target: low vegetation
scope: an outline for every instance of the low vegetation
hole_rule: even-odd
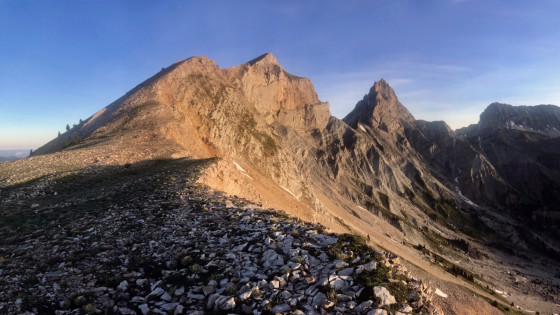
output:
[[[436,264],[441,266],[441,267],[452,275],[461,277],[470,282],[474,282],[475,278],[473,274],[464,268],[457,265],[453,263],[441,256],[433,252],[426,248],[422,245],[415,245],[414,248],[421,252]]]

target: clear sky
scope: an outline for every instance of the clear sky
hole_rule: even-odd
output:
[[[241,64],[265,52],[272,52],[288,72],[312,79],[321,100],[330,102],[332,114],[342,119],[366,93],[374,82],[383,77],[394,88],[400,100],[417,119],[444,120],[455,129],[478,121],[478,116],[489,103],[499,101],[515,105],[560,104],[560,1],[474,0],[425,1],[421,0],[316,1],[82,1],[0,0],[0,149],[35,148],[53,138],[69,124],[88,117],[164,67],[176,61],[196,55],[206,55],[223,68]]]

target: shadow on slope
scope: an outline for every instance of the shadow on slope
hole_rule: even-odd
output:
[[[116,206],[123,206],[145,202],[145,197],[158,191],[163,183],[178,170],[188,171],[193,179],[197,178],[201,168],[216,159],[195,160],[183,158],[175,159],[147,160],[131,164],[112,166],[97,166],[85,168],[73,173],[45,175],[29,181],[3,187],[0,193],[0,244],[5,245],[21,243],[31,236],[57,233],[60,228],[70,224],[74,218],[85,215],[99,216],[103,214],[104,210]]]

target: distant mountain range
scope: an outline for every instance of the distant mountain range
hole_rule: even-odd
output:
[[[105,165],[127,165],[165,158],[220,159],[204,171],[199,182],[212,188],[271,207],[283,209],[304,220],[321,223],[337,231],[348,231],[370,237],[373,242],[425,268],[434,268],[418,260],[426,259],[478,286],[480,295],[508,291],[507,299],[550,310],[559,302],[560,265],[552,266],[560,257],[560,108],[552,105],[516,106],[493,103],[481,114],[479,123],[453,132],[445,122],[416,120],[401,102],[385,80],[377,81],[343,120],[331,116],[328,103],[320,100],[310,80],[288,73],[270,53],[241,65],[223,69],[206,57],[192,57],[169,66],[78,125],[36,150],[30,160],[53,159],[86,166]],[[520,277],[501,277],[515,268]],[[518,266],[527,266],[539,272],[530,272]]]
[[[0,161],[5,161],[16,160],[18,159],[27,157],[29,154],[29,150],[23,149],[21,150],[0,150]]]

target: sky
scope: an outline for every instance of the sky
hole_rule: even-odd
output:
[[[560,1],[423,0],[319,1],[90,1],[0,0],[0,149],[35,149],[55,137],[58,131],[92,115],[161,69],[179,60],[198,55],[208,56],[223,68],[243,63],[270,51],[288,72],[311,79],[321,100],[330,102],[332,115],[342,119],[368,91],[375,81],[384,78],[394,89],[399,99],[417,119],[444,120],[454,129],[475,123],[486,106],[495,101],[516,105],[560,104]]]

